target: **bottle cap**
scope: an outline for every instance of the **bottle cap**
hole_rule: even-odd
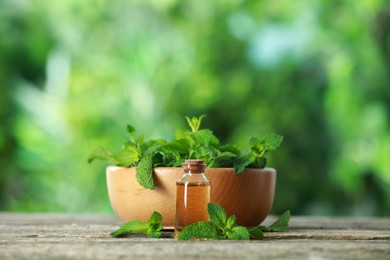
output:
[[[183,167],[185,172],[198,173],[202,173],[206,167],[206,165],[203,160],[202,160],[188,159],[190,160],[186,160],[185,163],[182,164]]]

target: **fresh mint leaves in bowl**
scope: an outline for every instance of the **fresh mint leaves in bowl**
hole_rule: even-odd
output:
[[[100,147],[93,151],[88,159],[89,163],[97,159],[108,161],[111,166],[107,166],[106,173],[109,199],[112,207],[117,216],[124,222],[135,220],[146,221],[155,210],[162,214],[164,228],[172,228],[174,225],[176,181],[182,174],[181,164],[187,159],[201,159],[207,163],[206,175],[212,183],[212,203],[220,204],[229,215],[236,215],[238,225],[250,227],[257,226],[265,219],[272,207],[276,181],[276,169],[266,167],[268,152],[275,150],[282,143],[283,137],[275,134],[269,134],[262,138],[252,137],[249,141],[249,149],[241,150],[234,145],[221,143],[210,129],[200,129],[201,120],[204,116],[198,117],[186,118],[191,129],[171,142],[162,139],[145,141],[142,135],[137,136],[134,127],[128,125],[127,129],[131,138],[125,141],[121,149],[113,154]]]

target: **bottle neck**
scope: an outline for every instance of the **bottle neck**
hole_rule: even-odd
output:
[[[204,173],[206,166],[203,160],[187,160],[182,164],[184,173],[181,179],[180,180],[188,179],[189,180],[193,180],[197,182],[209,182]]]
[[[204,172],[199,172],[191,171],[188,171],[184,172],[184,173],[189,176],[194,175],[204,175]]]
[[[196,174],[204,173],[206,166],[203,162],[204,161],[198,160],[188,160],[182,165],[185,173]]]

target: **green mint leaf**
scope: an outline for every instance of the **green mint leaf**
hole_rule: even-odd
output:
[[[224,209],[218,204],[208,203],[208,214],[210,218],[210,222],[214,224],[217,227],[221,229],[223,229],[226,227],[227,221],[227,215]]]
[[[212,138],[213,134],[213,133],[211,130],[207,129],[203,129],[198,131],[189,133],[189,138],[192,139],[193,142],[195,147],[202,147],[200,146],[208,147]]]
[[[231,215],[228,219],[227,222],[226,227],[231,229],[236,223],[236,219],[235,215]]]
[[[155,211],[154,211],[151,216],[149,220],[148,221],[149,224],[159,224],[161,223],[163,218],[161,214],[159,212]]]
[[[161,236],[161,232],[159,231],[148,230],[146,233],[146,235],[150,238],[159,238]]]
[[[254,150],[259,149],[261,144],[260,139],[257,137],[251,137],[249,140],[249,144],[253,151]]]
[[[164,148],[165,151],[170,152],[177,152],[181,154],[187,154],[190,148],[189,149],[189,144],[187,140],[185,139],[178,139],[171,142],[171,143],[166,145]]]
[[[225,152],[230,152],[230,153],[235,155],[237,156],[241,154],[241,153],[240,149],[235,145],[227,144],[225,145],[223,145],[218,148],[222,153]]]
[[[129,167],[131,166],[139,160],[140,156],[138,151],[135,147],[128,145],[127,145],[119,151],[117,153],[113,154],[113,158],[115,159],[116,163],[116,165],[120,166]]]
[[[135,233],[141,233],[145,234],[149,237],[153,238],[157,238],[161,236],[161,232],[160,232],[163,228],[162,223],[161,225],[162,219],[162,215],[159,213],[155,211],[151,216],[148,222],[136,221],[132,221],[122,225],[119,229],[109,234],[113,237],[120,237],[128,234]]]
[[[279,147],[283,140],[283,136],[275,134],[269,134],[264,137],[265,138],[260,139],[257,137],[251,137],[249,141],[249,144],[252,150],[257,152],[262,155],[265,152],[274,150],[278,147]]]
[[[162,156],[162,166],[169,167],[181,167],[182,164],[184,160],[179,153],[175,152],[159,152],[160,155],[158,155],[158,154],[153,157],[154,160],[156,156]],[[154,166],[158,166],[156,165],[154,164]]]
[[[131,134],[135,133],[136,129],[132,126],[128,124],[126,129],[129,134]]]
[[[124,224],[117,230],[109,234],[113,237],[119,237],[132,233],[146,233],[148,229],[148,224],[140,221],[132,221]]]
[[[274,232],[279,232],[283,231],[287,229],[289,225],[290,216],[290,212],[291,211],[287,210],[279,217],[279,219],[269,226],[265,227],[264,226],[260,226],[260,227],[263,231]]]
[[[127,132],[130,134],[131,140],[134,144],[135,142],[135,135],[136,129],[132,126],[128,124],[126,128]]]
[[[236,156],[236,160],[234,162],[234,166],[235,174],[239,174],[243,172],[245,168],[251,164],[256,160],[256,156],[251,152],[248,153],[237,157]]]
[[[144,135],[140,135],[137,140],[136,142],[137,146],[141,146],[144,141]]]
[[[254,162],[247,166],[249,168],[264,168],[266,166],[267,162],[267,161],[266,157],[262,156],[260,157],[255,157],[255,158]]]
[[[223,152],[219,152],[217,155],[210,159],[209,163],[207,163],[208,167],[212,168],[212,167],[216,168],[221,167],[232,167],[234,162],[234,160],[237,155],[227,151]]]
[[[167,144],[166,140],[162,139],[159,139],[155,140],[151,140],[146,142],[142,142],[141,147],[143,152],[148,152],[152,153],[161,149]]]
[[[105,149],[101,147],[99,147],[97,148],[91,152],[88,158],[88,163],[90,163],[94,161],[95,160],[99,160],[108,161],[111,163],[116,164],[116,162],[115,158],[113,158],[112,154]]]
[[[264,145],[266,148],[266,149],[270,151],[274,150],[278,147],[279,147],[283,140],[283,136],[275,134],[269,134],[264,137]]]
[[[161,236],[161,232],[160,232],[163,228],[162,224],[161,223],[163,219],[162,215],[159,212],[155,211],[154,211],[148,221],[148,230],[146,233],[148,237],[156,238]]]
[[[146,235],[149,237],[153,238],[157,238],[161,236],[161,231],[163,228],[162,224],[160,223],[157,223],[153,224],[149,224],[149,227],[147,231],[146,230]]]
[[[185,117],[193,133],[194,132],[195,132],[199,130],[201,123],[202,119],[207,115],[201,115],[199,118],[195,117],[190,118],[186,116],[187,117]]]
[[[163,227],[161,223],[149,223],[149,230],[154,231],[159,231],[163,229]]]
[[[247,229],[245,227],[241,226],[238,226],[231,229],[231,230],[226,232],[226,234],[229,239],[242,240],[249,240],[249,233]]]
[[[186,240],[205,239],[217,239],[221,236],[220,232],[216,226],[213,223],[209,222],[198,222],[189,225],[184,228],[180,233],[178,237],[178,240]]]
[[[145,188],[153,190],[154,189],[154,185],[152,173],[153,172],[152,155],[149,153],[144,155],[138,163],[137,167],[136,168],[136,178],[139,184]]]
[[[187,115],[185,118],[186,118],[187,122],[190,127],[192,131],[193,132],[197,131],[197,124],[196,119],[195,117],[191,118],[190,119]]]
[[[211,147],[204,147],[202,146],[195,150],[194,149],[193,157],[199,159],[204,160],[209,167],[213,167],[209,164],[209,161],[213,156],[214,151],[213,150]]]
[[[259,226],[254,228],[253,228],[248,231],[249,232],[250,238],[256,239],[260,239],[264,238],[264,235],[261,227]]]

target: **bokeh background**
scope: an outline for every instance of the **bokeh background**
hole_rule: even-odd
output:
[[[272,212],[278,214],[289,208],[293,214],[390,216],[390,4],[388,0],[330,0],[196,1],[162,0],[146,1],[104,0],[62,1],[36,0],[0,0],[0,211],[98,212],[111,213],[105,182],[105,162],[87,163],[88,153],[99,145],[115,152],[126,137],[125,127],[129,122],[148,138],[174,139],[176,129],[186,128],[185,116],[207,115],[202,126],[211,129],[225,143],[234,143],[245,149],[249,137],[274,132],[285,136],[283,145],[270,156],[269,165],[278,170],[277,190]]]

